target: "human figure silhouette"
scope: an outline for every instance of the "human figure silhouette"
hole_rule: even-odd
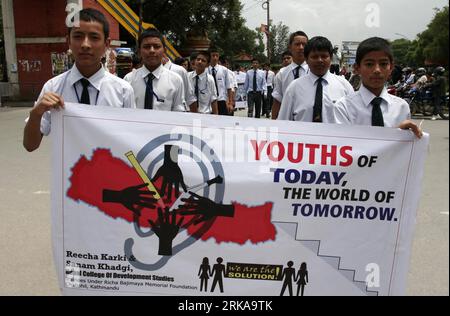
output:
[[[207,292],[208,281],[209,277],[211,274],[211,268],[209,264],[209,259],[206,257],[205,257],[199,269],[198,276],[200,277],[201,283],[200,287],[200,291],[202,291],[204,284],[204,291]]]
[[[214,276],[211,292],[214,292],[216,286],[218,282],[219,284],[219,285],[221,293],[223,293],[224,292],[223,287],[223,277],[225,277],[225,265],[222,264],[223,260],[220,256],[218,259],[217,257],[217,264],[214,265],[212,270],[211,277]]]
[[[304,291],[305,285],[309,282],[308,280],[308,276],[307,265],[304,261],[301,265],[297,275],[295,279],[297,282],[298,287],[297,288],[297,296],[299,296],[300,290],[301,288],[301,296],[304,296]]]
[[[292,268],[294,264],[292,261],[287,262],[288,267],[283,270],[282,277],[280,278],[284,279],[284,280],[280,296],[283,296],[286,289],[287,286],[289,291],[289,296],[293,296],[293,283],[295,276],[296,272],[294,268]]]

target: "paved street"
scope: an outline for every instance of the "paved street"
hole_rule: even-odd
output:
[[[50,139],[44,139],[42,146],[36,153],[27,153],[22,146],[22,131],[29,108],[0,108],[0,198],[1,204],[0,209],[2,217],[0,221],[0,295],[60,295],[52,257],[50,211]],[[449,295],[449,125],[448,121],[427,121],[423,125],[426,132],[431,134],[431,144],[426,165],[422,196],[418,215],[409,276],[408,295]],[[237,115],[245,117],[245,112],[241,111]]]

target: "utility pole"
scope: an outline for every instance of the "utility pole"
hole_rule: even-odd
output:
[[[267,53],[269,64],[271,64],[271,60],[270,43],[270,2],[272,0],[265,0],[262,5],[262,8],[267,11],[267,34],[266,32],[267,38]]]
[[[141,35],[143,31],[142,24],[143,22],[144,0],[140,0],[139,7],[139,31],[138,38],[136,40],[136,46],[138,49],[138,39]]]

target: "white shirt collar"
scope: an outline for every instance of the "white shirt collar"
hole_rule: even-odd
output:
[[[86,78],[94,88],[100,91],[101,82],[104,77],[105,77],[106,73],[105,69],[102,66],[96,73],[89,78]],[[74,64],[71,70],[68,78],[68,82],[70,86],[72,86],[76,83],[83,78],[85,78],[80,72],[76,66],[76,64]]]
[[[169,59],[167,63],[163,65],[165,66],[164,67],[170,70],[171,70],[172,64],[171,60]]]
[[[162,73],[165,69],[163,65],[161,64],[157,69],[152,72],[144,65],[141,69],[142,69],[142,73],[141,74],[144,79],[148,76],[148,74],[152,73],[155,77],[155,78],[159,80]]]
[[[376,96],[363,85],[361,85],[361,87],[359,91],[365,105],[368,107],[372,104],[370,103],[378,96]],[[384,87],[382,92],[379,97],[383,99],[383,104],[384,102],[387,106],[389,103],[389,95],[386,88]]]
[[[300,68],[302,68],[305,72],[306,73],[310,72],[309,71],[308,65],[306,61],[305,61],[300,65],[297,64],[293,61],[290,65],[285,68],[289,68],[291,71],[295,69],[300,66]]]
[[[205,71],[199,75],[197,73],[197,72],[194,71],[194,79],[197,75],[199,76],[200,79],[204,79],[207,75],[208,73],[206,68]]]
[[[323,80],[327,83],[329,83],[330,78],[331,74],[330,71],[326,71],[328,72],[323,76],[322,77]],[[309,72],[308,77],[309,75],[312,79],[315,85],[316,81],[320,78],[319,77],[311,72]]]

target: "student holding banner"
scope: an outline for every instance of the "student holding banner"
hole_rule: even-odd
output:
[[[385,84],[390,77],[394,66],[394,59],[391,46],[387,40],[377,37],[373,37],[362,42],[357,49],[356,62],[354,66],[355,70],[361,75],[362,85],[359,91],[342,99],[336,104],[334,119],[335,123],[353,125],[363,125],[381,127],[397,127],[403,129],[410,129],[420,139],[423,135],[421,128],[416,124],[410,120],[411,116],[409,106],[404,100],[395,96],[388,94]]]
[[[39,148],[44,135],[49,135],[51,128],[51,115],[50,110],[64,108],[64,102],[68,102],[95,105],[130,108],[135,108],[133,89],[127,82],[109,73],[102,67],[101,60],[106,51],[110,46],[109,25],[104,15],[97,10],[88,8],[79,12],[80,26],[69,28],[68,41],[69,47],[73,54],[75,64],[70,70],[48,81],[43,88],[36,104],[30,113],[24,132],[23,145],[30,152]]]

